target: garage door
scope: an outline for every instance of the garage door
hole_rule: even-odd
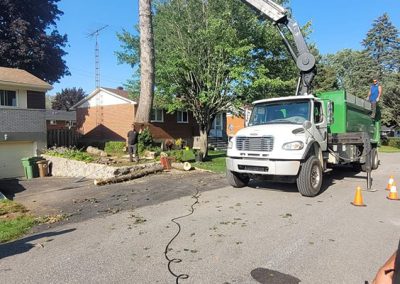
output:
[[[19,177],[24,176],[24,172],[21,160],[24,157],[30,157],[34,156],[35,150],[33,142],[18,142],[15,141],[11,142],[0,142],[0,178],[6,178]]]

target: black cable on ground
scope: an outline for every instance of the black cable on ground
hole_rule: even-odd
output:
[[[169,258],[168,255],[169,247],[171,244],[180,233],[181,231],[181,226],[176,220],[184,218],[189,216],[193,214],[194,212],[194,206],[200,202],[198,200],[200,196],[198,188],[196,188],[196,193],[191,197],[196,200],[191,206],[191,210],[188,214],[171,219],[171,222],[175,223],[178,227],[178,231],[177,232],[174,236],[168,243],[165,248],[164,255],[168,262],[168,269],[171,274],[176,278],[176,284],[178,284],[180,279],[188,279],[190,275],[186,274],[177,274],[172,271],[171,267],[172,263],[178,263],[182,262],[182,259],[174,258]]]

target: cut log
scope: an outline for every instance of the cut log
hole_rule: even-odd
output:
[[[162,165],[157,164],[143,169],[141,169],[136,171],[128,174],[123,175],[105,179],[98,179],[94,180],[94,184],[99,186],[109,184],[122,182],[126,181],[145,176],[146,175],[157,172],[161,172],[163,169]]]
[[[188,171],[192,169],[192,165],[188,162],[184,162],[186,163],[172,163],[172,168],[185,171]]]
[[[185,162],[183,165],[184,170],[187,171],[191,170],[192,167],[190,163],[189,162]]]

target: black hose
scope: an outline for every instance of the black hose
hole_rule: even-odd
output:
[[[165,248],[164,255],[168,262],[168,269],[171,274],[176,278],[176,284],[178,284],[180,279],[188,279],[190,275],[186,274],[177,274],[172,271],[171,266],[172,263],[178,263],[182,262],[182,259],[174,258],[172,258],[172,259],[168,257],[168,253],[169,247],[176,237],[180,234],[181,230],[181,226],[176,220],[184,218],[189,216],[193,214],[194,212],[194,205],[198,204],[199,202],[198,200],[200,195],[199,192],[198,188],[196,188],[196,193],[191,197],[197,200],[191,205],[191,210],[188,214],[171,219],[171,222],[175,223],[178,227],[178,231],[177,232],[174,236],[168,243]]]

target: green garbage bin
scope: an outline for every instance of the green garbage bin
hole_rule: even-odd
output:
[[[24,170],[25,178],[30,179],[31,179],[33,174],[32,173],[32,167],[31,167],[29,162],[29,158],[22,158],[21,160]]]
[[[43,160],[43,158],[41,157],[27,157],[21,159],[24,170],[25,176],[28,180],[29,179],[35,178],[39,176],[37,161]]]

